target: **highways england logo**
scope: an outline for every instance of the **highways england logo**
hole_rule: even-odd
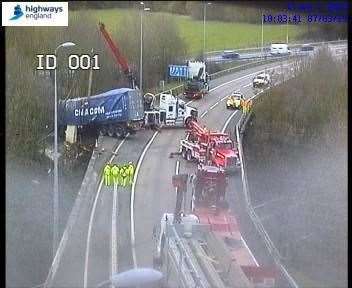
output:
[[[11,20],[16,20],[18,19],[24,15],[20,6],[21,5],[18,5],[14,7],[14,16],[9,19]]]
[[[2,26],[68,26],[68,2],[22,2],[19,4],[11,2],[2,2]]]

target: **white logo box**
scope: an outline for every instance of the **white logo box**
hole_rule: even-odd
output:
[[[68,2],[2,2],[2,26],[68,26]],[[16,18],[12,20],[12,18]]]

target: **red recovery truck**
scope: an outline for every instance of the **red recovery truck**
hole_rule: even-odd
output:
[[[191,287],[222,288],[236,288],[240,287],[247,288],[271,288],[278,287],[277,281],[279,276],[277,268],[271,263],[259,264],[242,237],[239,224],[234,214],[229,208],[225,198],[227,180],[223,168],[199,164],[196,174],[191,175],[187,174],[174,175],[172,181],[177,190],[175,213],[164,213],[160,223],[160,230],[154,260],[154,267],[165,272],[169,273],[167,279],[172,279],[174,271],[177,280],[175,284],[167,287],[178,287],[187,288]],[[191,199],[191,211],[186,214],[182,207],[189,207],[187,199]],[[170,280],[168,284],[174,284]]]
[[[232,141],[227,133],[214,132],[202,127],[195,121],[189,121],[186,139],[181,140],[181,153],[183,158],[189,161],[195,159],[200,163],[213,165],[217,167],[222,167],[226,173],[234,173],[240,168],[239,154],[234,142]]]

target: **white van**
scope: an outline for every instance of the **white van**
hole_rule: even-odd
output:
[[[273,55],[286,55],[290,53],[290,51],[287,44],[271,44],[270,49],[270,54]]]

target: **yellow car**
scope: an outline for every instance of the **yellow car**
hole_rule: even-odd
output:
[[[244,97],[242,93],[238,92],[233,92],[227,99],[226,104],[226,108],[229,109],[233,109],[240,110],[241,108],[241,100],[244,100]]]

